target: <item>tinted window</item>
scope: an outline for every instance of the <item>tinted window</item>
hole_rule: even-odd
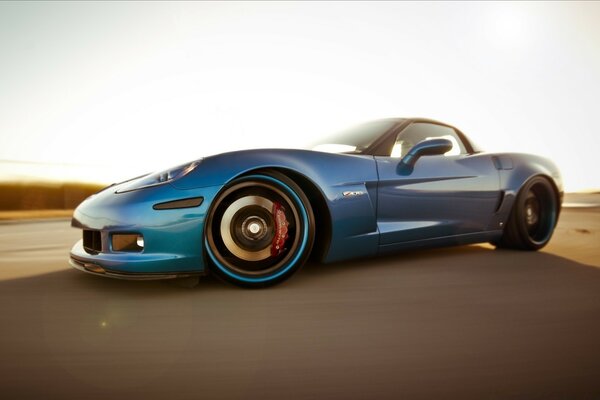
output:
[[[445,126],[427,123],[413,123],[398,134],[391,155],[393,157],[402,157],[415,145],[421,141],[436,138],[444,138],[449,140],[453,143],[453,147],[449,152],[445,153],[446,156],[457,155],[466,153],[466,148],[457,134],[454,129]]]
[[[399,121],[392,119],[386,119],[367,122],[350,128],[312,144],[310,148],[314,150],[338,152],[347,152],[360,153],[370,146],[374,142],[385,133],[391,129]]]

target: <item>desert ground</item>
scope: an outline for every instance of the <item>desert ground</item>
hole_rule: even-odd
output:
[[[600,399],[600,194],[568,198],[551,243],[540,252],[496,250],[488,244],[431,250],[409,251],[391,256],[325,265],[309,264],[285,284],[265,290],[243,290],[225,284],[209,276],[193,287],[189,281],[136,282],[105,279],[78,272],[67,265],[69,248],[80,236],[80,231],[70,228],[68,219],[16,221],[0,223],[0,397],[6,399],[115,399],[119,398],[202,399],[466,399]]]

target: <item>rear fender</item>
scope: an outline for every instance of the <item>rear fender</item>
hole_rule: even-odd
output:
[[[557,199],[559,205],[561,204],[564,191],[562,177],[558,168],[553,162],[545,158],[534,155],[514,153],[507,153],[494,156],[497,160],[502,160],[499,164],[500,187],[504,194],[502,201],[498,208],[495,219],[492,224],[495,229],[502,228],[507,221],[519,191],[527,181],[536,176],[542,176],[548,179],[554,187],[556,191]]]

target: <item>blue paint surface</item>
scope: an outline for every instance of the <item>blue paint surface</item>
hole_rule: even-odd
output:
[[[322,261],[327,262],[374,255],[394,249],[417,247],[434,242],[436,246],[492,240],[500,236],[519,188],[531,177],[539,175],[548,177],[562,194],[562,182],[559,171],[551,161],[535,156],[520,154],[496,154],[480,153],[455,156],[425,156],[420,158],[409,175],[398,173],[398,158],[365,155],[333,154],[302,150],[268,149],[226,153],[206,158],[188,175],[169,183],[123,193],[116,193],[125,185],[131,186],[131,181],[110,187],[84,201],[76,210],[73,217],[73,226],[100,231],[104,244],[101,252],[92,256],[83,250],[81,243],[76,243],[71,252],[77,259],[95,263],[113,271],[131,273],[205,272],[209,259],[215,260],[205,248],[204,223],[213,201],[223,188],[238,177],[267,169],[277,170],[291,178],[302,176],[304,185],[311,185],[327,207],[327,221],[316,220],[316,230],[331,226],[330,236],[321,238],[327,241]],[[143,234],[145,243],[142,253],[113,252],[110,247],[111,235],[118,232]],[[205,200],[199,207],[168,210],[153,210],[153,204],[183,199],[202,196]],[[344,196],[344,192],[354,192],[353,196]]]

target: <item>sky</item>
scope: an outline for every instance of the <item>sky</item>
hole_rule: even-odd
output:
[[[0,7],[0,161],[0,179],[27,179],[35,175],[64,180],[86,180],[110,183],[189,160],[229,150],[264,147],[296,147],[349,125],[376,118],[412,116],[433,118],[456,126],[486,150],[526,152],[551,157],[562,170],[567,191],[600,188],[600,169],[597,164],[599,137],[596,119],[600,111],[600,2],[431,2],[57,2],[1,2]]]

